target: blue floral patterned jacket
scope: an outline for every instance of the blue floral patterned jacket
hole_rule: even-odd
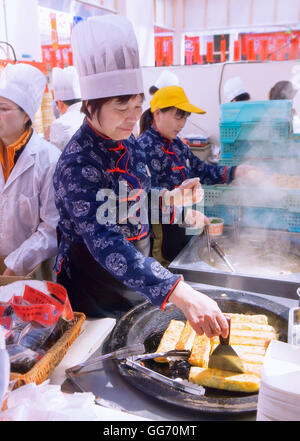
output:
[[[152,187],[163,187],[170,190],[180,185],[184,179],[199,177],[202,184],[208,185],[230,183],[232,180],[234,167],[222,166],[207,164],[192,153],[191,149],[177,137],[171,141],[165,138],[152,126],[147,130],[138,138],[138,142],[141,148],[146,154],[147,162],[151,176]]]
[[[119,142],[104,137],[93,129],[86,120],[69,142],[60,156],[53,179],[55,191],[55,203],[60,215],[59,226],[62,236],[59,247],[55,271],[59,272],[63,264],[68,275],[69,255],[69,246],[68,241],[85,243],[93,257],[97,262],[117,279],[130,288],[143,294],[155,305],[162,306],[181,278],[171,273],[151,257],[144,257],[129,241],[146,237],[149,233],[149,225],[133,224],[129,222],[115,224],[110,222],[99,223],[97,219],[98,210],[106,202],[99,197],[99,189],[111,189],[118,198],[119,183],[128,182],[128,188],[138,194],[142,188],[148,194],[151,188],[151,181],[145,170],[145,152],[139,146],[133,136],[126,140]],[[144,204],[141,197],[140,203]]]

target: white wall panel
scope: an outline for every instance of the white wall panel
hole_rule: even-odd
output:
[[[231,0],[230,3],[230,10],[229,21],[230,27],[242,27],[249,26],[250,20],[250,4],[251,0]]]
[[[9,43],[13,45],[16,53],[17,59],[20,60],[24,59],[27,61],[33,60],[38,62],[42,61],[41,44],[38,21],[38,4],[37,0],[14,0],[6,1],[6,6],[8,33],[8,37]],[[23,58],[22,55],[27,55],[31,58]]]
[[[173,26],[173,1],[171,0],[166,0],[166,4],[165,25],[172,28]]]
[[[294,23],[299,22],[300,2],[299,0],[278,0],[277,15],[277,23],[287,24],[288,23]]]
[[[226,27],[227,23],[227,0],[214,0],[212,1],[208,1],[207,4],[207,27],[210,28],[222,28]]]
[[[164,0],[156,0],[156,24],[164,26]]]
[[[203,28],[204,24],[204,1],[206,0],[185,0],[185,30],[198,30]]]
[[[253,0],[253,24],[258,25],[270,25],[274,23],[274,0],[268,1],[257,0]]]

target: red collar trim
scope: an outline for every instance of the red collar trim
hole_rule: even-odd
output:
[[[115,141],[111,139],[111,138],[104,135],[95,129],[86,117],[86,119],[85,117],[87,123],[89,126],[96,134],[104,139],[113,141]]]
[[[164,136],[154,125],[152,125],[153,129],[162,137],[163,141],[170,143],[174,141],[174,139],[169,139]]]

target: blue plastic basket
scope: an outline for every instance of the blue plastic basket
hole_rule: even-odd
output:
[[[222,143],[220,150],[220,159],[226,159],[224,158],[233,159],[243,157],[247,160],[248,159],[257,159],[262,160],[263,158],[267,159],[284,158],[295,158],[295,159],[300,157],[300,145],[296,143],[291,140],[280,143],[261,141],[262,142],[241,141],[237,141],[233,143]]]
[[[249,207],[243,207],[241,213],[241,226],[253,228],[263,228],[288,231],[300,233],[300,213],[293,213],[286,210],[280,209]],[[207,217],[220,217],[224,219],[225,225],[232,225],[233,219],[237,214],[237,207],[233,206],[223,206],[210,207],[205,207],[204,212]]]
[[[253,101],[226,103],[221,105],[221,122],[247,122],[266,121],[289,122],[292,118],[292,100],[269,100],[267,101]]]
[[[239,123],[234,122],[230,123],[224,123],[220,122],[220,143],[234,143],[237,141],[261,141],[280,142],[288,139],[291,132],[291,124],[288,122],[274,122],[252,123],[243,123],[239,122]]]
[[[219,161],[219,165],[226,166],[237,166],[241,164],[247,164],[255,166],[261,168],[264,173],[269,174],[279,173],[280,174],[299,175],[299,159],[293,158],[284,158],[284,162],[282,158],[273,159],[267,158],[246,158],[243,156],[236,156],[232,158],[224,158]]]

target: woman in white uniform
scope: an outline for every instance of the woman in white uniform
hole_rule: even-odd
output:
[[[37,69],[29,65],[20,63],[15,65],[7,65],[0,77],[0,256],[5,256],[5,276],[26,275],[41,263],[56,255],[57,249],[56,230],[58,215],[54,202],[53,173],[60,154],[58,149],[38,136],[32,128],[32,122],[35,114],[40,106],[46,83],[45,76]]]
[[[60,114],[59,118],[54,121],[50,127],[50,134],[49,141],[56,146],[62,151],[72,137],[82,124],[85,115],[81,111],[81,95],[78,77],[76,70],[74,66],[70,66],[64,69],[56,67],[52,69],[52,85],[57,108]]]

